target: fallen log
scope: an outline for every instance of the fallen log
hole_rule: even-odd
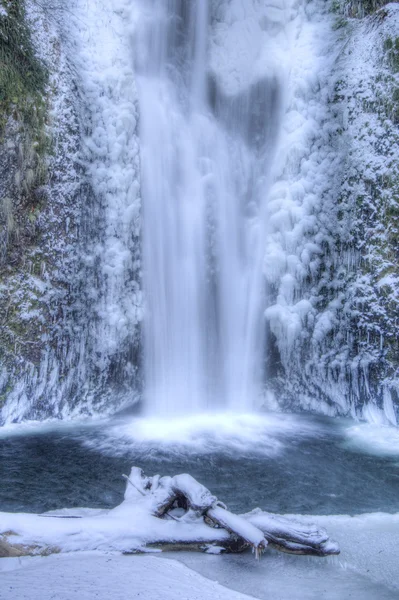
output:
[[[55,554],[60,552],[60,549],[54,546],[41,547],[37,545],[29,545],[18,543],[11,543],[8,539],[9,536],[15,536],[14,532],[11,531],[0,534],[0,558],[15,558],[25,556],[47,556],[51,554]]]
[[[330,540],[326,531],[295,517],[286,517],[256,510],[242,515],[233,514],[204,486],[189,475],[183,474],[172,477],[146,477],[141,469],[134,467],[128,477],[124,501],[112,510],[86,509],[65,509],[40,515],[0,513],[0,556],[13,556],[91,550],[115,550],[126,553],[147,552],[154,548],[161,550],[197,550],[209,553],[239,552],[252,547],[256,558],[268,548],[274,548],[283,552],[321,557],[339,553],[339,546]],[[52,523],[49,527],[44,524],[49,518]]]
[[[266,549],[268,542],[266,541],[264,533],[249,521],[242,517],[236,515],[219,506],[207,509],[207,516],[218,525],[244,541],[245,545],[250,545],[254,550],[256,559],[258,559],[262,551]]]
[[[7,541],[7,537],[4,535],[0,537],[0,558],[11,557],[19,557],[24,555],[24,548],[20,548],[15,544],[11,544]]]
[[[188,474],[183,474],[172,477],[161,477],[147,483],[147,491],[151,492],[154,499],[154,507],[153,514],[161,518],[173,508],[181,508],[192,511],[198,516],[202,516],[212,506],[218,503],[217,498],[210,493],[210,491]]]
[[[212,527],[216,525],[231,534],[230,538],[219,545],[226,551],[241,551],[246,548],[253,547],[256,558],[269,546],[286,553],[317,556],[321,557],[339,553],[339,545],[330,540],[326,530],[317,528],[314,524],[306,524],[294,519],[263,512],[258,508],[244,515],[239,516],[227,511],[226,506],[222,503],[205,487],[189,475],[183,474],[172,477],[162,477],[148,478],[143,475],[140,469],[132,468],[136,485],[147,494],[154,496],[153,511],[154,516],[161,518],[172,518],[176,520],[183,520],[185,516],[193,514],[197,517],[204,517],[204,522]],[[174,513],[174,509],[183,509],[183,513],[178,518]],[[141,484],[136,478],[140,472],[142,480]],[[190,541],[191,546],[201,542]],[[240,548],[235,550],[231,548]]]
[[[294,518],[290,518],[260,511],[260,509],[256,509],[244,516],[248,521],[260,529],[264,534],[270,546],[281,551],[294,554],[303,554],[317,556],[326,556],[339,553],[339,545],[330,540],[327,532],[323,529],[311,524],[305,524]]]

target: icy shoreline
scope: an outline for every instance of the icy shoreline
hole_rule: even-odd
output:
[[[113,600],[134,593],[134,597],[144,596],[150,600],[181,597],[189,599],[226,598],[244,598],[241,593],[249,594],[256,598],[269,598],[341,600],[347,598],[395,600],[399,590],[397,559],[399,548],[399,515],[378,512],[354,516],[340,515],[319,516],[287,515],[283,517],[270,514],[282,527],[277,539],[284,538],[283,530],[304,531],[328,533],[338,542],[341,549],[340,557],[320,558],[281,554],[269,548],[283,549],[277,545],[264,543],[262,560],[256,561],[251,551],[240,554],[222,554],[226,541],[236,529],[211,528],[201,515],[201,506],[220,506],[215,496],[203,496],[211,493],[188,475],[146,478],[139,469],[132,469],[122,504],[111,510],[82,508],[66,509],[38,514],[0,512],[0,555],[14,557],[0,559],[1,584],[0,599],[5,600],[18,593],[18,599],[68,599],[78,588],[82,599],[108,597],[111,588]],[[178,483],[181,494],[186,489],[187,509],[169,508],[181,513],[158,518],[157,508],[165,502],[164,495]],[[269,516],[258,510],[240,517],[224,512],[250,527],[252,514]],[[207,554],[195,552],[160,552],[172,548],[185,549],[188,541],[191,549],[207,550]],[[210,581],[214,579],[239,593],[235,594]],[[270,526],[263,530],[267,540],[274,541],[265,532],[274,530]]]
[[[2,600],[17,597],[21,600],[25,598],[43,600],[54,598],[58,600],[69,600],[77,591],[81,600],[95,598],[99,600],[143,597],[149,600],[173,600],[177,598],[195,600],[215,599],[222,600],[245,600],[248,596],[230,590],[195,573],[177,561],[159,559],[151,556],[139,557],[128,557],[110,554],[81,553],[71,556],[55,556],[44,558],[4,559],[0,563],[2,586],[0,594]]]
[[[269,551],[257,563],[251,554],[220,556],[186,553],[168,553],[149,556],[145,555],[123,556],[117,553],[95,552],[78,552],[42,557],[4,558],[0,561],[1,583],[0,599],[5,600],[17,597],[21,600],[49,599],[68,600],[78,591],[83,600],[94,598],[115,600],[125,597],[168,600],[178,598],[194,600],[206,600],[210,598],[237,600],[250,597],[307,600],[321,597],[325,600],[340,600],[348,598],[395,600],[399,589],[399,576],[396,557],[399,549],[399,514],[372,513],[354,517],[338,516],[310,517],[316,524],[327,528],[339,540],[342,552],[340,557],[332,557],[322,560],[308,557],[288,556]]]

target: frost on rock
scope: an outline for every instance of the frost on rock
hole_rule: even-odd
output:
[[[269,288],[270,304],[266,311],[272,347],[269,375],[283,402],[331,415],[347,414],[373,421],[396,423],[398,407],[398,275],[397,262],[398,178],[396,157],[398,153],[397,94],[398,81],[399,15],[397,4],[390,3],[362,20],[345,20],[323,2],[314,2],[298,22],[297,55],[300,59],[291,72],[290,94],[281,145],[282,169],[271,191],[269,205],[269,236],[264,268]]]
[[[127,400],[133,401],[138,388],[139,325],[141,306],[139,244],[138,147],[136,133],[135,87],[132,72],[128,36],[121,36],[121,24],[129,20],[129,12],[123,3],[116,9],[105,4],[75,1],[66,8],[61,2],[27,2],[27,17],[37,55],[49,72],[49,80],[44,101],[46,113],[45,132],[48,145],[43,153],[47,179],[29,194],[30,207],[24,225],[31,238],[30,246],[21,238],[20,215],[9,199],[10,193],[0,187],[1,196],[7,196],[0,207],[0,219],[4,216],[19,236],[22,247],[16,261],[9,255],[4,277],[0,277],[0,310],[5,316],[0,354],[0,423],[16,421],[26,418],[37,419],[112,411]],[[17,167],[4,169],[12,181],[8,184],[1,171],[1,183],[11,188],[25,189],[29,170],[18,167],[22,150],[14,147],[18,137],[10,130],[6,156],[10,161],[14,154]]]

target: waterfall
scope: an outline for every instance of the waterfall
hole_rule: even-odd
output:
[[[397,288],[396,163],[387,158],[395,155],[397,115],[394,107],[398,10],[392,2],[370,29],[370,17],[353,21],[350,28],[326,0],[85,0],[26,1],[26,25],[38,58],[49,73],[49,84],[24,126],[23,111],[12,110],[2,138],[0,224],[4,230],[1,281],[0,422],[111,413],[142,398],[147,413],[160,416],[225,410],[246,412],[260,404],[308,409],[330,415],[345,414],[396,425],[398,417]]]
[[[144,289],[146,300],[144,332],[145,405],[151,414],[190,413],[213,409],[248,410],[254,407],[261,392],[263,375],[264,326],[262,313],[266,302],[262,272],[265,226],[264,212],[270,169],[275,150],[281,106],[281,83],[274,70],[259,74],[252,64],[236,66],[235,86],[226,84],[211,48],[223,13],[230,7],[204,0],[151,0],[143,3],[136,36],[136,64],[139,95],[143,231]],[[265,8],[270,14],[269,29],[276,27],[275,8]],[[263,27],[262,41],[267,34],[267,20]]]

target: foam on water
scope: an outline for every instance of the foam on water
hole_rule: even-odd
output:
[[[62,433],[69,435],[82,430],[86,431],[95,430],[99,428],[106,427],[110,421],[108,417],[88,417],[74,420],[63,420],[52,418],[42,421],[38,421],[34,420],[8,424],[0,427],[0,439],[5,439],[16,436],[25,437],[52,434],[56,435]]]
[[[190,416],[165,420],[161,418],[146,418],[114,419],[98,436],[84,440],[85,445],[107,453],[118,454],[135,450],[142,455],[149,451],[152,455],[180,457],[194,455],[209,455],[219,453],[228,456],[239,454],[243,456],[252,455],[274,457],[282,452],[289,438],[316,437],[324,432],[324,428],[318,423],[311,421],[297,420],[294,415],[270,414],[203,413]]]
[[[367,423],[362,423],[348,428],[345,433],[346,437],[345,446],[351,449],[380,456],[393,457],[399,457],[399,428],[386,425],[379,425]]]
[[[228,453],[235,449],[248,453],[273,454],[283,447],[282,439],[293,436],[299,439],[305,437],[315,437],[326,434],[327,429],[325,425],[311,419],[298,418],[298,415],[278,413],[246,413],[224,412],[222,413],[203,413],[167,419],[152,417],[133,416],[122,413],[114,417],[101,417],[61,421],[57,419],[49,419],[45,421],[30,421],[5,425],[0,428],[0,438],[6,439],[17,436],[26,437],[45,435],[64,435],[81,440],[85,444],[101,451],[102,443],[106,449],[110,443],[113,451],[118,455],[118,445],[132,449],[155,444],[161,452],[168,448],[175,454],[184,453],[206,454],[219,451]]]

